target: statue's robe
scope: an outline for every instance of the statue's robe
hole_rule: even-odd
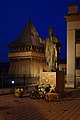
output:
[[[51,69],[56,70],[57,66],[58,68],[57,64],[58,50],[58,49],[57,45],[59,41],[57,37],[55,36],[53,36],[51,41],[50,37],[49,39],[48,37],[45,42],[46,42],[46,48],[45,53],[46,61],[48,65],[48,68],[51,72]]]

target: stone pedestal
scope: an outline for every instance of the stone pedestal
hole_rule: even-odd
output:
[[[44,86],[48,85],[49,83],[51,87],[55,87],[54,86],[56,87],[56,92],[64,92],[65,84],[64,76],[65,76],[64,72],[62,71],[58,71],[54,72],[41,72],[40,75],[40,85],[43,84],[44,84]]]

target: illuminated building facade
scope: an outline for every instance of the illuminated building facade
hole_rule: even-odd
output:
[[[73,5],[69,5],[68,10],[68,15],[66,16],[65,17],[67,21],[67,75],[71,77],[67,78],[72,81],[71,82],[69,86],[71,87],[75,87],[76,89],[76,85],[77,85],[79,81],[77,80],[79,80],[80,72],[80,13],[78,11],[78,4],[71,4]]]
[[[22,74],[29,75],[33,77],[38,77],[40,73],[40,71],[43,71],[43,66],[45,66],[45,55],[44,53],[45,47],[44,45],[40,43],[40,37],[37,32],[33,24],[32,25],[32,20],[31,22],[30,18],[27,24],[19,37],[19,38],[8,45],[9,50],[8,55],[8,57],[10,61],[9,74]]]

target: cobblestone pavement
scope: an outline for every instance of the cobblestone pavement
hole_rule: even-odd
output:
[[[48,102],[44,100],[32,99],[28,98],[30,97],[24,96],[22,97],[24,98],[17,98],[13,95],[15,94],[10,94],[6,95],[0,95],[0,120],[80,120],[80,98],[79,94],[78,96],[72,96],[60,99],[58,101],[54,102]]]

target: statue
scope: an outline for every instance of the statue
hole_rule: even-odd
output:
[[[59,70],[59,56],[61,45],[61,44],[58,39],[54,34],[54,30],[53,27],[50,27],[49,32],[49,38],[47,38],[44,40],[40,39],[40,42],[44,44],[45,44],[46,48],[45,51],[45,55],[47,66],[48,66],[47,71],[55,71]]]

